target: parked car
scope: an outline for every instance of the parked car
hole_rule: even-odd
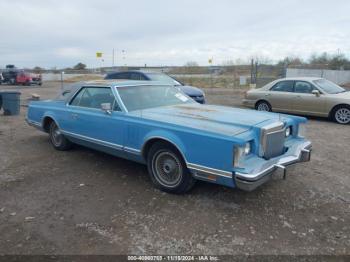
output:
[[[2,83],[6,83],[9,84],[14,85],[16,84],[16,80],[17,74],[18,74],[20,70],[18,69],[13,65],[6,65],[6,67],[2,72],[2,74],[3,78]]]
[[[153,72],[131,71],[122,71],[120,72],[116,72],[108,73],[105,77],[106,80],[117,79],[148,81],[158,81],[162,82],[179,87],[182,91],[197,102],[203,104],[205,103],[205,96],[204,92],[200,89],[196,87],[186,85],[182,83],[176,79],[166,74],[162,73]]]
[[[332,82],[322,78],[303,77],[301,78],[287,78],[274,81],[261,88],[251,90],[246,93],[246,97],[243,101],[243,105],[253,108],[260,111],[269,111],[284,112],[296,114],[324,117],[328,117],[340,124],[350,124],[350,92]]]
[[[16,77],[16,84],[23,85],[42,85],[42,79],[41,74],[35,74],[22,71],[23,72],[19,72]]]
[[[306,118],[265,112],[257,112],[250,110],[210,105],[199,105],[174,86],[160,83],[133,81],[116,82],[110,81],[96,81],[83,84],[72,92],[63,93],[57,100],[34,101],[29,104],[26,120],[29,124],[49,134],[52,145],[58,150],[67,150],[75,143],[109,153],[113,155],[146,164],[151,179],[155,186],[167,192],[183,193],[191,189],[197,179],[244,190],[250,191],[265,183],[273,176],[285,176],[287,166],[300,162],[310,161],[312,143],[305,138],[302,131],[306,122]]]
[[[35,74],[24,71],[17,68],[13,65],[6,65],[6,69],[1,73],[0,82],[3,83],[14,85],[18,84],[19,85],[30,85],[34,84],[38,85],[42,85],[42,78],[41,74]]]

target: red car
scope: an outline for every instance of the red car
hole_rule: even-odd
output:
[[[16,82],[17,84],[28,85],[36,84],[38,85],[42,85],[42,79],[41,74],[36,74],[24,72],[19,72],[16,77]]]

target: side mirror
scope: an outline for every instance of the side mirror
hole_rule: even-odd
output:
[[[101,109],[107,114],[111,114],[112,112],[112,108],[111,103],[102,103],[101,105]]]
[[[320,96],[320,91],[318,90],[312,90],[312,94],[313,94],[318,97]]]

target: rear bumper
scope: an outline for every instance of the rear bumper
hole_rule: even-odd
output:
[[[266,168],[266,166],[259,168],[255,169],[253,173],[245,173],[235,172],[234,177],[235,183],[237,187],[245,191],[252,191],[261,185],[265,183],[271,179],[274,174],[278,174],[284,178],[287,173],[287,167],[294,164],[302,162],[306,162],[310,161],[311,157],[311,153],[312,147],[311,142],[307,141],[298,145],[293,150],[292,154],[278,158],[274,159]]]

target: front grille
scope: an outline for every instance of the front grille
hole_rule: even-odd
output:
[[[266,159],[274,158],[283,154],[285,150],[284,146],[285,138],[285,131],[284,124],[280,122],[279,123],[268,126],[262,129],[261,140],[261,144],[262,150],[261,155]]]

